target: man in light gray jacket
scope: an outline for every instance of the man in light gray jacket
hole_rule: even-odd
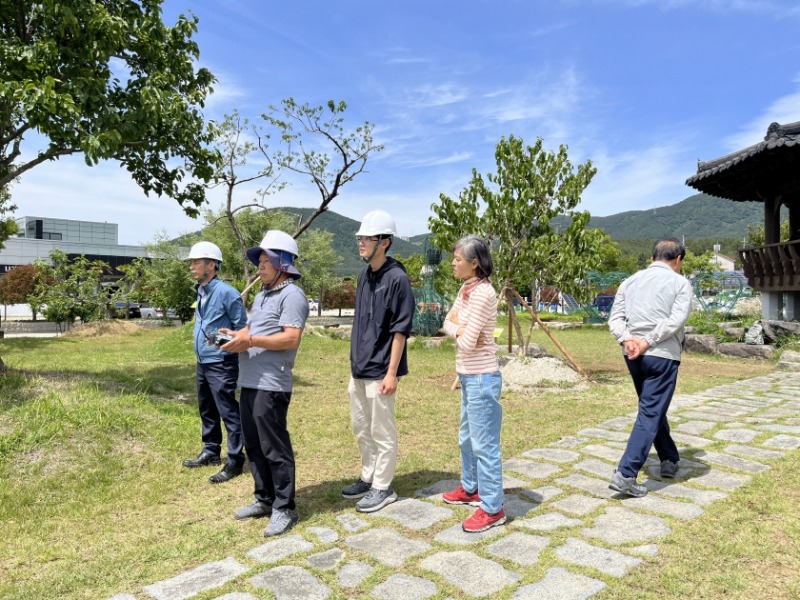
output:
[[[610,332],[622,347],[625,360],[639,398],[638,413],[624,453],[609,485],[611,489],[630,496],[639,497],[647,495],[647,487],[636,483],[638,473],[644,464],[653,444],[661,462],[661,478],[673,478],[677,472],[679,457],[677,448],[670,434],[667,413],[675,389],[684,341],[684,326],[691,312],[692,285],[680,272],[686,249],[678,239],[670,238],[656,242],[653,250],[652,264],[625,280],[618,289],[609,319]]]

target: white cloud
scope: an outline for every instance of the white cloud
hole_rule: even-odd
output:
[[[725,138],[725,144],[731,153],[759,142],[763,140],[771,123],[775,122],[785,124],[800,121],[800,88],[795,91],[776,99],[759,115],[743,126],[739,132]],[[795,79],[795,83],[800,84],[800,75]]]

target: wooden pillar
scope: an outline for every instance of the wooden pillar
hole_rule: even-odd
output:
[[[764,201],[764,220],[765,244],[771,244],[780,242],[780,216],[781,196],[775,196],[769,198]]]
[[[800,240],[800,194],[793,194],[785,199],[784,204],[787,205],[789,213],[789,240]]]

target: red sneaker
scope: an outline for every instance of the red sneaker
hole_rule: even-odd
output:
[[[506,522],[506,517],[503,509],[494,514],[486,513],[483,509],[479,507],[472,516],[462,523],[462,529],[466,532],[481,532],[493,527],[501,525]]]
[[[461,484],[454,490],[446,492],[442,495],[443,501],[449,504],[462,504],[474,506],[479,506],[480,502],[480,498],[478,492],[468,493]]]

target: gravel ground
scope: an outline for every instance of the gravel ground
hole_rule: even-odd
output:
[[[583,383],[581,376],[560,359],[553,357],[544,357],[540,358],[509,356],[501,356],[499,359],[504,388],[516,391],[525,391],[535,387],[549,387],[553,386],[570,387]]]

